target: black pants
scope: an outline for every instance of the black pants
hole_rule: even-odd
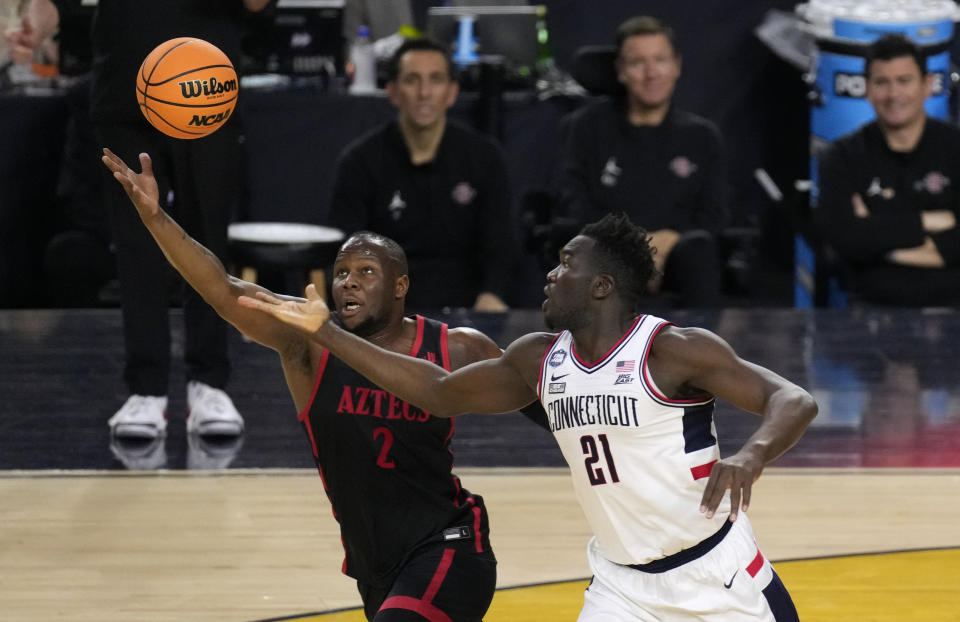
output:
[[[667,259],[664,269],[664,289],[678,293],[678,306],[686,308],[706,308],[719,306],[721,280],[720,263],[716,241],[712,234],[703,230],[691,230],[682,233]]]
[[[448,542],[439,542],[421,547],[411,556],[392,585],[386,589],[358,583],[366,617],[372,622],[410,622],[448,618],[454,622],[480,622],[490,605],[496,585],[496,561],[490,549],[480,554],[476,552],[473,538]]]
[[[160,189],[160,204],[193,237],[222,259],[226,255],[227,227],[236,208],[239,192],[241,157],[238,124],[230,123],[205,138],[179,141],[165,136],[144,122],[97,124],[94,130],[101,147],[108,147],[136,171],[140,171],[138,153],[149,152]],[[171,268],[120,185],[105,167],[101,167],[107,178],[104,182],[104,198],[116,252],[121,291],[126,360],[124,378],[131,393],[150,395],[167,395],[170,369],[169,282]],[[198,380],[220,389],[228,380],[227,324],[187,285],[184,290],[185,352],[188,380]],[[172,190],[173,203],[166,203]]]

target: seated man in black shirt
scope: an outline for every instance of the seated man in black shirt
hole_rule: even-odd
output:
[[[565,121],[558,182],[562,212],[582,223],[594,221],[606,213],[623,211],[651,233],[658,273],[647,287],[651,294],[663,287],[678,292],[681,306],[716,306],[720,288],[719,260],[714,237],[726,219],[724,171],[721,135],[714,123],[670,105],[682,62],[675,46],[673,30],[654,18],[642,16],[629,19],[618,27],[616,69],[619,82],[626,88],[622,97],[606,98],[572,113]]]
[[[886,35],[871,45],[865,66],[866,96],[876,112],[876,119],[831,144],[820,160],[818,208],[814,211],[824,237],[844,262],[852,294],[866,302],[907,306],[954,305],[960,303],[960,231],[956,226],[960,195],[960,128],[926,116],[924,102],[933,89],[933,76],[926,71],[925,59],[916,44],[902,35]]]
[[[455,101],[459,91],[445,47],[427,39],[407,40],[392,57],[387,92],[398,112],[397,119],[376,129],[347,146],[338,163],[331,204],[330,224],[345,231],[372,230],[396,240],[407,252],[411,278],[420,285],[406,299],[412,308],[472,307],[480,311],[505,311],[507,307],[503,300],[510,278],[515,256],[511,202],[505,163],[500,149],[493,141],[447,119],[447,111]]]

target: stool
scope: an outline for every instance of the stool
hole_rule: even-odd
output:
[[[345,236],[341,230],[329,227],[302,223],[272,222],[244,222],[230,224],[228,228],[228,251],[231,261],[241,269],[241,278],[247,282],[257,283],[257,269],[298,270],[302,287],[304,274],[314,284],[319,294],[326,300],[326,279],[324,270],[334,261],[338,249]],[[302,292],[277,292],[295,294]]]

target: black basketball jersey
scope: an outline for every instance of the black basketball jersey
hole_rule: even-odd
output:
[[[445,529],[463,526],[470,528],[456,532],[473,538],[476,552],[489,552],[487,516],[481,498],[462,488],[452,469],[453,455],[449,445],[455,428],[453,419],[437,418],[377,387],[327,351],[322,355],[313,396],[307,408],[298,416],[312,445],[313,453],[336,520],[340,525],[345,554],[343,573],[371,585],[389,584],[409,553],[421,543],[444,538]],[[450,369],[447,345],[448,325],[416,315],[416,339],[409,355],[427,360]]]

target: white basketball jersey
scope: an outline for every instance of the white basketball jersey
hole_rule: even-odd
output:
[[[576,353],[570,331],[562,332],[547,351],[541,364],[538,391],[553,432],[571,470],[575,491],[604,556],[618,564],[643,564],[693,546],[716,532],[729,515],[729,493],[711,520],[698,511],[711,468],[719,458],[713,414],[714,400],[670,400],[655,386],[646,364],[654,337],[670,322],[643,314],[603,358],[595,362],[585,362]]]

